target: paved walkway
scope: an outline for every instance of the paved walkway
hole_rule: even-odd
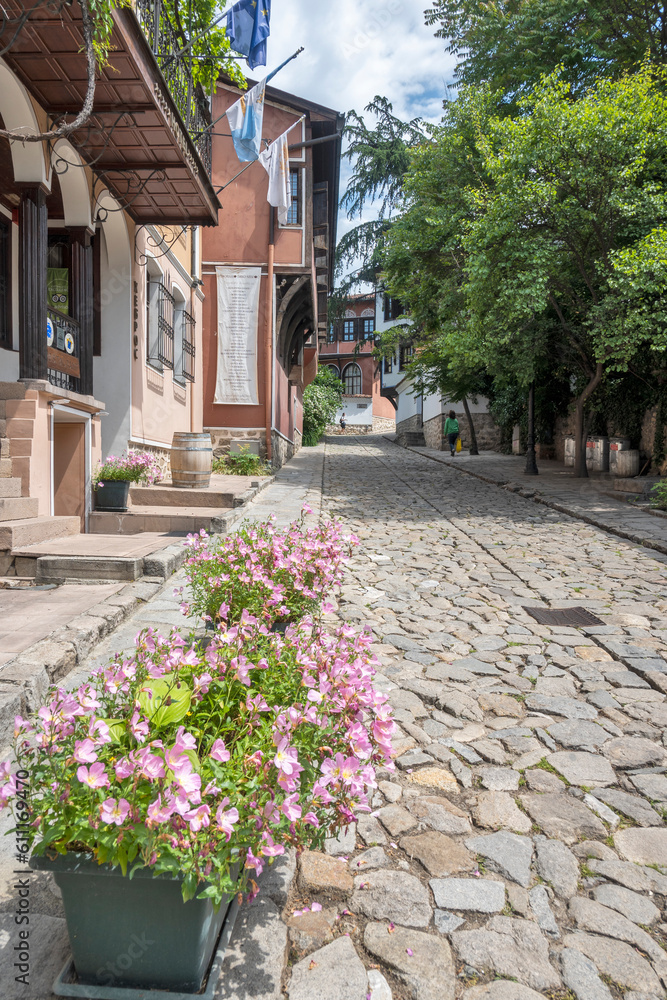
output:
[[[539,476],[525,475],[525,456],[504,455],[493,452],[483,452],[477,456],[461,453],[453,459],[448,453],[433,449],[410,447],[410,450],[442,464],[458,468],[468,474],[525,495],[530,495],[532,499],[611,531],[619,535],[667,554],[667,517],[636,508],[621,494],[614,495],[614,479],[594,474],[585,479],[574,478],[572,470],[557,461],[538,460]],[[393,440],[393,435],[386,439]]]
[[[545,506],[377,438],[331,438],[323,448],[303,450],[252,507],[251,514],[262,517],[272,509],[288,522],[305,500],[321,499],[321,513],[338,517],[361,538],[340,595],[339,617],[373,632],[381,666],[377,684],[387,691],[399,726],[395,741],[397,770],[381,773],[372,813],[320,855],[278,861],[255,904],[242,908],[216,995],[221,1000],[618,1000],[660,1000],[667,984],[667,830],[663,818],[667,810],[667,576],[664,557]],[[34,979],[30,993],[13,984],[9,964],[0,969],[5,998],[51,998],[48,985],[67,948],[60,903],[47,877],[34,878]],[[177,620],[171,582],[120,631],[92,651],[89,666],[122,645],[143,624]],[[604,624],[585,628],[539,625],[523,608],[584,606]],[[9,860],[4,846],[0,911],[3,957],[10,964],[14,906]],[[322,909],[295,915],[317,902]]]

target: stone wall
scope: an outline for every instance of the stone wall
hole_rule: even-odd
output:
[[[393,419],[385,417],[373,416],[372,431],[374,433],[382,434],[393,433],[396,431],[396,423],[395,418]]]
[[[396,423],[395,431],[397,435],[413,432],[418,432],[422,430],[421,420],[418,414],[413,414],[408,418]]]
[[[152,455],[156,463],[160,467],[164,479],[169,480],[171,477],[171,469],[170,462],[171,450],[168,446],[163,447],[153,446],[143,444],[130,440],[128,443],[128,449],[132,449],[144,453],[148,453]]]
[[[302,443],[302,435],[300,431],[295,430],[295,440],[293,444],[280,435],[275,431],[272,432],[272,467],[276,469],[280,468],[296,454],[301,449]]]
[[[371,433],[372,427],[367,424],[353,424],[347,423],[345,431],[343,431],[338,423],[327,424],[325,431],[326,435],[348,436],[363,435]]]
[[[232,440],[260,442],[260,456],[263,460],[266,456],[266,436],[264,428],[254,428],[246,430],[240,430],[231,428],[204,428],[204,432],[209,432],[212,438],[214,459],[229,453]]]
[[[489,413],[473,413],[472,418],[476,433],[478,447],[480,451],[485,450],[499,451],[500,447],[501,431]],[[427,447],[438,450],[448,450],[448,442],[444,437],[444,426],[447,414],[440,414],[437,416],[424,422],[423,429]],[[455,410],[459,425],[462,447],[467,450],[470,446],[470,438],[468,422],[464,411]]]

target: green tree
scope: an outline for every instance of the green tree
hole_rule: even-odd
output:
[[[555,75],[541,83],[530,98],[523,99],[521,118],[494,118],[478,140],[489,181],[471,192],[475,215],[462,236],[466,254],[464,293],[471,320],[466,329],[465,357],[480,361],[509,350],[516,375],[526,384],[534,378],[535,358],[551,349],[567,360],[580,379],[575,409],[576,443],[575,474],[585,475],[584,408],[608,371],[624,371],[637,351],[649,341],[655,349],[666,349],[665,305],[657,292],[656,270],[667,216],[667,196],[663,186],[667,148],[667,102],[662,75],[647,68],[616,81],[602,80],[576,103],[571,100],[571,86]],[[640,315],[628,306],[629,297],[644,308]],[[449,338],[449,347],[459,350],[454,338]]]
[[[600,76],[616,76],[636,66],[649,54],[654,62],[667,62],[667,6],[660,0],[497,0],[480,4],[477,0],[434,0],[432,7],[426,11],[426,23],[439,26],[436,34],[447,40],[446,50],[460,57],[455,73],[458,83],[465,85],[489,84],[492,89],[503,92],[505,100],[510,102],[529,91],[541,78],[560,67],[576,93],[592,85]]]
[[[322,367],[314,379],[305,389],[303,395],[303,445],[312,446],[316,445],[324,433],[327,424],[331,421],[342,401],[343,389],[343,383],[329,367]]]

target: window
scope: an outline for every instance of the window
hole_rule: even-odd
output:
[[[402,304],[399,299],[384,294],[384,321],[391,321],[397,319],[404,311]]]
[[[399,371],[404,369],[414,355],[414,347],[411,345],[404,345],[400,347],[399,358]]]
[[[355,338],[355,320],[343,320],[343,341],[353,341]]]
[[[165,368],[174,369],[174,299],[163,282],[161,274],[157,277],[147,269],[146,280],[146,339],[148,364],[160,371]]]
[[[375,323],[374,318],[365,318],[362,320],[363,326],[363,332],[365,338],[373,334],[375,329]]]
[[[11,311],[11,223],[4,218],[0,218],[0,348],[12,349],[13,345]]]
[[[392,373],[393,369],[393,357],[387,355],[384,359],[384,373],[388,374]]]
[[[329,326],[327,338],[327,343],[334,343],[336,340],[336,334],[334,324],[330,324]]]
[[[362,391],[362,376],[360,367],[355,363],[347,365],[343,373],[344,393],[347,395],[360,395]]]
[[[339,370],[337,366],[332,364],[331,364],[324,366],[327,367],[336,377],[340,377],[340,375]]]
[[[291,203],[287,216],[287,225],[301,225],[302,218],[301,209],[301,167],[294,169],[290,169],[290,177]]]
[[[182,316],[182,356],[181,375],[184,380],[191,382],[195,382],[195,372],[194,368],[195,360],[195,322],[193,317],[188,312],[184,310]]]

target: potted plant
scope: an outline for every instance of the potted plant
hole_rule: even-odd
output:
[[[96,509],[118,511],[122,512],[127,510],[130,484],[141,482],[148,485],[161,481],[163,477],[153,455],[130,449],[124,455],[117,457],[110,455],[96,470],[93,476],[93,488],[96,494]]]
[[[133,655],[99,668],[74,692],[55,687],[33,720],[16,719],[15,764],[0,764],[0,808],[10,803],[31,864],[52,870],[61,888],[77,977],[84,984],[196,991],[205,975],[228,900],[235,894],[257,894],[256,875],[289,847],[322,847],[324,839],[352,821],[359,810],[368,810],[368,795],[375,786],[375,767],[388,764],[394,725],[385,698],[372,685],[377,660],[368,649],[372,638],[344,625],[331,634],[307,618],[281,636],[269,631],[264,623],[245,611],[235,626],[221,625],[206,648],[173,632],[167,639],[148,628],[137,637]]]
[[[222,620],[237,623],[244,609],[263,619],[270,627],[281,628],[307,614],[316,614],[321,607],[324,594],[342,582],[343,568],[351,547],[359,542],[354,535],[344,536],[341,524],[332,520],[306,528],[303,517],[313,511],[304,504],[301,518],[282,530],[275,528],[273,516],[264,523],[242,525],[237,534],[212,538],[203,530],[188,537],[188,551],[185,567],[189,594],[181,606],[185,614],[200,616],[213,627]]]

